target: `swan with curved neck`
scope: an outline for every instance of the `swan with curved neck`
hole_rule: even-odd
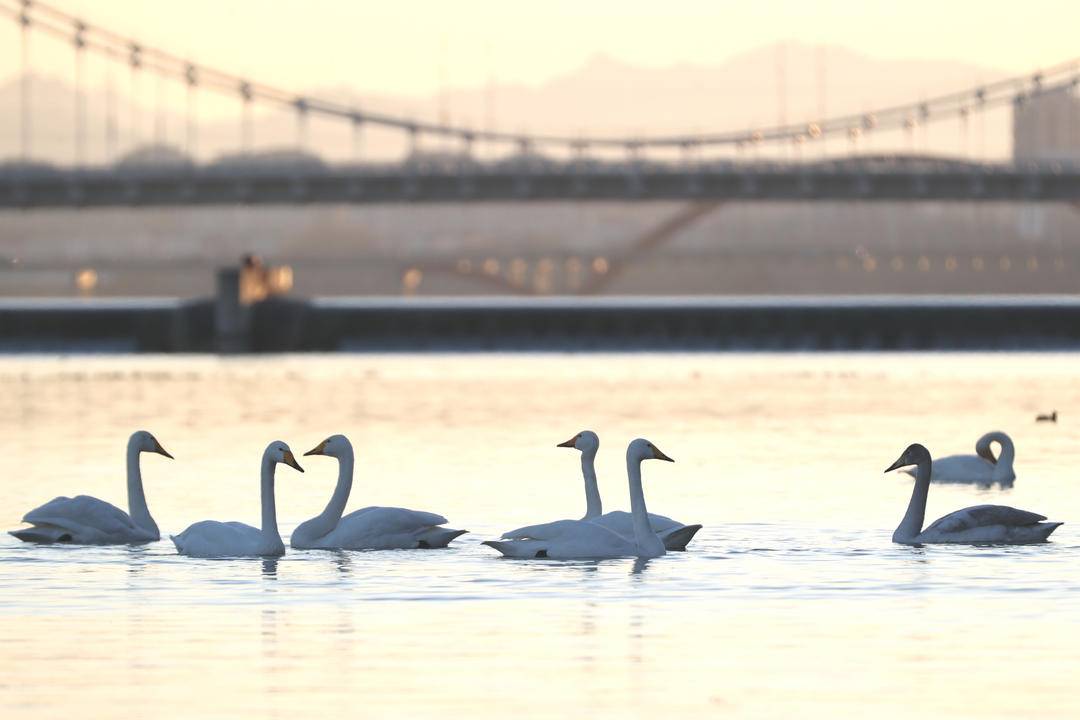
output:
[[[200,521],[171,538],[180,554],[196,557],[224,557],[279,556],[284,554],[285,548],[278,531],[274,490],[276,464],[285,464],[303,473],[303,469],[297,462],[287,444],[276,440],[268,445],[262,456],[260,465],[261,509],[261,529],[237,522]]]
[[[599,446],[599,439],[595,431],[583,430],[565,442],[559,443],[557,447],[573,448],[581,452],[581,465],[586,497],[586,513],[581,519],[599,524],[627,538],[633,535],[633,514],[623,511],[615,511],[604,513],[595,470],[595,459]],[[667,550],[684,550],[697,531],[701,529],[701,524],[685,525],[663,515],[648,513],[651,529],[661,538]],[[522,527],[503,534],[501,539],[526,539],[550,532],[548,528],[552,523]],[[555,521],[555,525],[565,521]]]
[[[367,507],[342,516],[350,494],[353,481],[354,453],[351,443],[344,435],[332,435],[304,455],[321,455],[338,459],[338,480],[330,500],[322,513],[298,526],[293,532],[290,541],[292,548],[317,549],[418,549],[445,548],[453,539],[467,531],[440,527],[448,521],[438,514],[393,507]]]
[[[664,544],[651,527],[642,485],[641,464],[644,460],[653,459],[675,462],[647,440],[638,438],[628,445],[626,457],[629,491],[631,499],[632,537],[627,537],[590,520],[566,520],[539,526],[533,537],[526,539],[487,541],[483,542],[508,557],[525,558],[585,559],[633,556],[644,558],[658,557],[666,553]]]
[[[931,480],[933,463],[929,451],[921,444],[912,444],[904,452],[885,472],[908,466],[915,466],[915,485],[904,517],[892,536],[893,542],[904,544],[955,543],[966,544],[1023,544],[1043,542],[1062,522],[1045,522],[1046,516],[1005,506],[993,505],[974,506],[948,514],[923,529],[927,499]]]
[[[114,505],[90,496],[58,497],[27,513],[22,520],[32,526],[9,532],[25,542],[89,544],[129,544],[150,542],[160,539],[159,529],[149,511],[144,492],[140,464],[141,453],[154,453],[173,458],[150,432],[139,430],[129,437],[126,450],[127,493],[129,513],[125,513]]]
[[[975,455],[963,454],[947,456],[934,461],[932,471],[931,482],[956,484],[967,483],[988,486],[996,484],[1002,487],[1011,487],[1015,480],[1014,464],[1015,454],[1015,446],[1011,438],[1004,432],[993,431],[985,434],[978,439],[975,445]],[[996,457],[993,450],[993,443],[1000,445],[1000,452]],[[914,472],[906,471],[909,475]]]

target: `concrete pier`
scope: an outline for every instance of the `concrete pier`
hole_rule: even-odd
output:
[[[454,299],[444,298],[273,298],[245,307],[231,305],[226,278],[223,295],[214,300],[138,299],[112,300],[0,300],[0,352],[169,352],[496,351],[651,351],[986,350],[1080,350],[1080,296],[994,297],[815,297]]]

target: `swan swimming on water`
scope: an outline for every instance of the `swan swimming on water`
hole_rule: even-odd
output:
[[[285,548],[278,531],[274,490],[274,479],[276,464],[283,463],[303,473],[287,444],[274,440],[264,451],[261,462],[261,493],[262,525],[261,529],[237,522],[200,521],[171,538],[180,554],[197,557],[228,557],[279,556],[285,554]]]
[[[885,472],[912,465],[916,466],[914,488],[906,514],[892,537],[893,542],[904,544],[955,543],[968,544],[1023,544],[1043,542],[1062,522],[1045,522],[1046,516],[1005,506],[993,505],[974,506],[953,512],[937,520],[924,530],[923,525],[928,493],[931,480],[932,462],[929,451],[921,444],[912,444],[904,452]]]
[[[439,527],[447,522],[446,518],[437,514],[394,507],[367,507],[341,517],[350,494],[353,479],[354,453],[350,441],[344,435],[334,435],[323,441],[304,456],[323,455],[338,459],[339,469],[337,485],[328,505],[320,515],[299,525],[292,533],[290,543],[293,548],[317,549],[415,549],[444,548],[454,539],[467,531]]]
[[[969,483],[989,486],[995,483],[1002,487],[1011,487],[1015,480],[1014,464],[1015,454],[1015,447],[1010,437],[1005,432],[993,431],[985,434],[977,440],[975,447],[976,455],[961,454],[942,457],[933,462],[931,481],[938,483]],[[995,441],[1001,446],[1000,454],[995,457],[992,446]],[[904,470],[908,475],[915,475],[912,470]]]
[[[585,430],[557,446],[578,449],[581,453],[581,463],[586,495],[586,512],[582,519],[598,524],[626,537],[633,536],[633,514],[623,511],[603,512],[595,468],[595,458],[599,445],[598,435],[590,430]],[[648,517],[651,528],[662,540],[667,550],[685,550],[686,546],[702,526],[698,524],[684,525],[666,516],[650,513]],[[521,527],[503,534],[501,539],[526,539],[550,536],[563,522],[575,522],[562,520],[544,524]]]
[[[526,539],[487,541],[483,542],[506,556],[520,558],[588,559],[633,556],[648,558],[664,555],[666,551],[664,544],[651,527],[641,481],[641,463],[649,458],[675,462],[645,439],[636,439],[628,446],[626,457],[631,503],[633,536],[626,537],[608,528],[588,520],[564,520],[535,527],[533,537]]]
[[[27,513],[22,521],[33,527],[10,531],[11,535],[25,542],[91,544],[100,545],[145,543],[160,539],[159,530],[148,509],[143,489],[140,465],[140,453],[151,452],[172,458],[151,433],[139,430],[131,435],[127,444],[126,457],[127,487],[129,514],[111,504],[90,496],[58,497]]]

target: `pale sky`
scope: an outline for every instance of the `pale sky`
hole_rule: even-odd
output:
[[[900,59],[956,59],[1017,74],[1080,56],[1080,3],[1075,0],[1033,0],[1002,2],[979,0],[910,0],[898,2],[834,0],[770,1],[678,0],[639,2],[627,0],[548,0],[541,2],[490,0],[362,2],[337,0],[47,0],[58,7],[84,16],[86,21],[111,28],[209,64],[292,90],[347,84],[371,94],[430,95],[442,87],[484,86],[492,75],[499,84],[535,84],[578,67],[600,52],[635,65],[660,66],[682,63],[715,64],[746,50],[785,41],[843,46],[874,57]],[[57,43],[41,40],[31,49],[36,70],[71,73],[71,50]],[[18,73],[17,28],[7,20],[0,24],[0,82]]]

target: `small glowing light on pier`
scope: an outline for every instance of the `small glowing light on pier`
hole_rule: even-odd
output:
[[[542,258],[538,264],[538,271],[542,274],[550,274],[554,271],[555,267],[555,262],[548,258]]]
[[[420,286],[422,281],[423,275],[421,270],[412,266],[404,272],[402,278],[402,289],[404,294],[411,295],[415,293]]]
[[[270,294],[283,294],[291,291],[294,284],[294,276],[292,267],[287,265],[282,265],[269,268],[267,275],[267,282]]]
[[[898,272],[903,271],[905,266],[904,262],[902,258],[898,256],[892,258],[890,265],[894,271]]]
[[[1002,256],[999,260],[998,264],[1001,271],[1006,272],[1010,270],[1012,265],[1011,259],[1007,256]]]
[[[953,272],[957,269],[958,265],[957,259],[953,256],[948,256],[945,260],[945,269],[949,272]]]
[[[861,130],[856,127],[850,127],[848,133],[849,139],[853,140],[857,140],[861,134]]]
[[[923,255],[918,258],[917,263],[917,267],[920,272],[927,272],[930,270],[931,264],[930,260],[927,256]]]
[[[500,264],[498,260],[494,258],[486,258],[482,266],[482,268],[484,273],[492,276],[497,275],[500,271]]]
[[[581,260],[575,257],[569,257],[564,264],[565,272],[570,276],[578,275],[583,271],[583,265]]]
[[[863,259],[862,264],[864,271],[869,272],[874,272],[877,267],[877,262],[875,258],[867,256]]]
[[[602,275],[607,273],[609,269],[609,263],[607,259],[603,257],[597,257],[592,260],[591,267],[594,273]]]
[[[1029,272],[1036,272],[1039,268],[1038,258],[1032,256],[1027,259],[1026,266]]]
[[[459,259],[456,264],[456,269],[458,273],[464,274],[468,274],[472,272],[472,262],[467,259]]]
[[[984,260],[980,256],[976,256],[972,258],[971,263],[973,270],[981,272],[985,266]]]
[[[97,272],[91,268],[83,268],[77,272],[74,279],[76,287],[80,293],[92,293],[97,287],[99,278]]]
[[[816,123],[809,123],[807,127],[807,134],[810,138],[815,139],[819,139],[822,135],[822,131],[820,126]]]

